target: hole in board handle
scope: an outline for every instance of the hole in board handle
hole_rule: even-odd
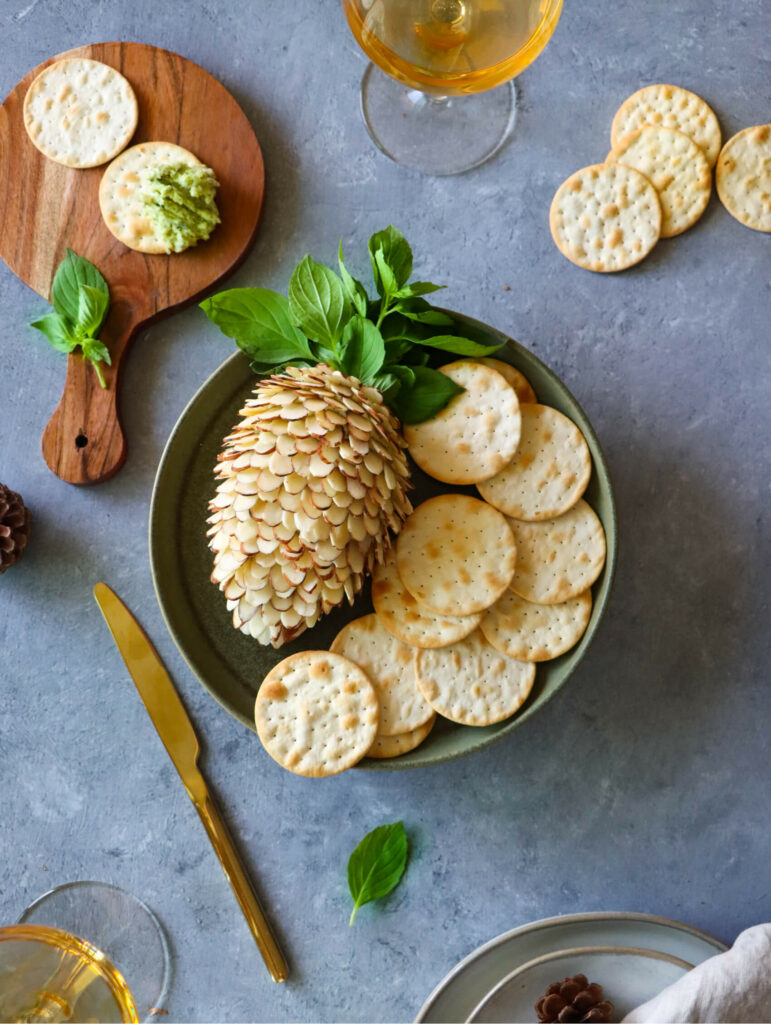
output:
[[[86,435],[81,433],[76,436],[75,441],[75,445],[77,449],[82,449],[88,445],[88,439]]]

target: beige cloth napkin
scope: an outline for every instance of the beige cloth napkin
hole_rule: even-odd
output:
[[[731,949],[704,962],[653,998],[627,1015],[622,1024],[685,1024],[689,1022],[716,1024],[771,1024],[771,924],[761,924],[748,929],[740,934]]]

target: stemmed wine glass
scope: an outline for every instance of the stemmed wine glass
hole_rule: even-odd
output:
[[[372,62],[362,80],[361,105],[365,123],[373,140],[383,152],[397,162],[432,175],[448,175],[464,172],[488,160],[503,144],[513,129],[516,111],[516,93],[512,79],[536,59],[554,33],[564,0],[342,0],[346,18],[355,38]]]
[[[157,917],[141,900],[117,887],[99,882],[77,882],[63,885],[43,895],[26,909],[18,924],[0,928],[0,1021],[58,1024],[68,1021],[126,1022],[132,1024],[161,1012],[168,985],[170,959],[166,939]]]

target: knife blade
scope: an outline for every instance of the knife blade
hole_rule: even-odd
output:
[[[132,679],[156,729],[200,817],[234,892],[261,954],[274,981],[281,982],[288,978],[288,967],[223,820],[210,794],[205,780],[197,764],[200,748],[195,730],[176,689],[152,644],[133,615],[116,594],[101,581],[94,586],[94,596]]]

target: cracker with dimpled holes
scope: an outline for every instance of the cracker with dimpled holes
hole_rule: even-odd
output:
[[[662,209],[661,238],[673,237],[692,227],[704,213],[711,194],[712,178],[709,164],[703,150],[685,134],[674,129],[662,127],[644,127],[619,140],[607,157],[608,164],[630,166],[645,175],[657,189]]]
[[[398,572],[406,588],[420,604],[441,615],[468,615],[484,610],[495,602],[507,588],[514,574],[517,554],[512,531],[505,516],[484,502],[462,494],[444,494],[427,500],[417,507],[406,520],[397,539],[396,554]]]
[[[494,475],[513,457],[519,443],[520,431],[519,401],[514,390],[499,372],[477,362],[459,360],[439,368],[441,372],[463,388],[437,415],[418,424],[406,424],[403,429],[410,454],[419,467],[435,479],[454,484],[472,484]]]
[[[509,522],[517,544],[517,567],[511,583],[511,590],[533,603],[550,605],[565,602],[587,590],[599,576],[605,563],[606,545],[604,530],[597,514],[581,499],[575,506],[558,518],[539,522],[522,522],[510,518]]]
[[[415,749],[425,740],[432,730],[437,715],[433,714],[431,718],[424,725],[405,733],[387,736],[378,733],[372,746],[367,754],[368,757],[382,759],[397,757]]]
[[[274,666],[263,681],[255,702],[255,720],[258,734],[269,755],[290,772],[307,777],[327,777],[343,771],[357,763],[367,752],[377,736],[379,719],[379,700],[372,684],[362,669],[343,656],[325,651],[305,651],[290,656]]]
[[[84,58],[67,58],[49,65],[32,82],[25,96],[23,111],[24,124],[30,139],[39,151],[55,162],[74,168],[88,168],[106,163],[123,150],[133,136],[138,120],[138,105],[133,89],[125,77],[114,68],[101,62]]]
[[[495,649],[479,630],[455,644],[434,650],[419,650],[415,655],[418,685],[426,698],[438,713],[452,721],[471,726],[488,726],[508,718],[518,710],[527,698],[533,685],[536,669],[534,664],[513,659]]]
[[[479,626],[483,612],[462,616],[443,616],[432,612],[418,603],[405,587],[398,573],[395,551],[392,547],[385,561],[374,571],[372,587],[372,598],[376,613],[387,630],[404,643],[415,647],[428,648],[445,646],[463,638]]]
[[[360,667],[374,686],[380,701],[379,735],[395,735],[407,732],[424,724],[432,717],[433,711],[417,688],[413,663],[414,648],[403,643],[386,630],[374,613],[353,620],[341,629],[330,646],[331,652],[342,655]]]
[[[720,154],[716,169],[716,186],[720,200],[731,215],[746,226],[758,231],[771,232],[771,123],[745,128],[728,140]]]
[[[588,446],[580,430],[568,417],[552,407],[536,404],[521,405],[522,435],[519,448],[513,460],[496,476],[477,485],[479,492],[486,501],[506,514],[520,520],[537,521],[554,518],[564,513],[577,502],[585,490],[591,475],[591,458]]]
[[[589,622],[592,606],[591,589],[561,604],[547,605],[531,603],[509,589],[485,615],[480,628],[490,643],[501,652],[522,661],[537,662],[551,660],[570,650],[581,638]]]
[[[550,230],[555,243],[564,256],[582,268],[602,273],[616,272],[629,268],[644,258],[652,249],[660,237],[662,220],[661,204],[654,185],[638,170],[615,164],[596,164],[575,172],[557,189],[550,208]]]
[[[156,141],[140,143],[128,149],[113,161],[106,170],[100,183],[99,196],[100,207],[105,224],[114,236],[131,249],[150,254],[168,253],[169,249],[164,242],[157,237],[142,200],[141,177],[144,171],[160,165],[181,163],[190,166],[200,165],[201,161],[186,149],[173,143]]]
[[[477,360],[481,363],[501,374],[504,378],[514,389],[520,404],[538,402],[535,393],[527,378],[517,368],[506,362],[493,358],[486,357]]]
[[[614,148],[621,139],[644,126],[661,126],[675,129],[689,136],[704,152],[710,167],[714,166],[720,150],[721,132],[716,116],[707,103],[699,96],[683,88],[667,84],[651,84],[640,89],[626,99],[614,116],[611,129],[611,144]]]

